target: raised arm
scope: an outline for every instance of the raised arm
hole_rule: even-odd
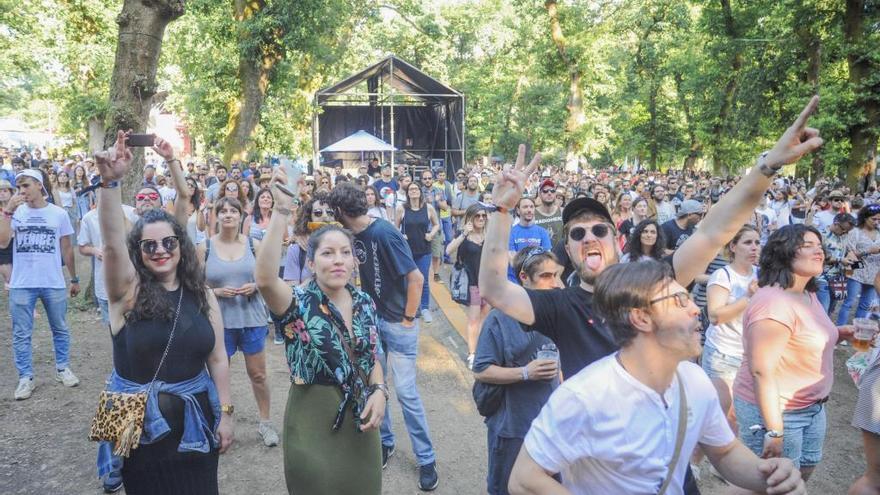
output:
[[[508,280],[507,273],[509,258],[509,241],[512,219],[509,213],[494,212],[489,216],[482,254],[478,284],[481,295],[489,304],[522,323],[530,325],[535,321],[534,309],[524,288]],[[493,190],[493,199],[496,205],[511,211],[516,207],[525,187],[527,177],[539,166],[541,158],[538,152],[529,164],[525,166],[525,145],[520,145],[516,162],[513,168],[506,167],[497,177]]]
[[[175,158],[173,149],[167,141],[157,137],[153,147],[154,151],[165,159],[167,167],[171,171],[171,175],[173,186],[176,192],[176,196],[173,214],[178,223],[185,227],[188,221],[187,209],[191,195],[187,186],[180,160]],[[195,238],[191,241],[195,244]]]
[[[746,176],[723,197],[707,214],[696,231],[674,254],[673,263],[677,281],[684,286],[689,285],[698,274],[704,273],[709,264],[723,246],[730,241],[757,207],[763,195],[771,184],[774,176],[782,166],[796,162],[803,156],[819,148],[823,143],[818,130],[807,127],[808,118],[815,110],[819,100],[818,96],[814,96],[791,126],[786,130],[773,148],[759,159],[757,163]]]
[[[255,280],[258,289],[271,312],[276,315],[283,315],[290,306],[293,295],[291,287],[278,276],[278,262],[280,258],[283,241],[290,215],[291,198],[282,192],[276,189],[274,210],[256,257]],[[287,184],[287,177],[283,167],[278,167],[274,172],[272,184],[278,183]]]
[[[121,188],[117,186],[106,187],[123,179],[131,163],[132,154],[125,144],[126,134],[120,130],[117,134],[117,141],[111,148],[95,155],[96,164],[101,174],[103,187],[98,192],[98,210],[99,222],[103,243],[103,257],[105,277],[105,284],[112,313],[114,307],[123,311],[128,310],[135,297],[136,273],[128,253],[125,238],[125,227],[121,196]]]

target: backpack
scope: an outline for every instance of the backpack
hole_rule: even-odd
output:
[[[453,301],[465,305],[469,305],[470,301],[469,286],[469,277],[466,269],[461,261],[457,261],[453,267],[450,277],[449,289]]]

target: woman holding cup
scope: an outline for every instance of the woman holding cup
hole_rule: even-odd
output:
[[[876,419],[880,413],[880,360],[875,355],[873,361],[869,363],[858,384],[859,392],[851,425],[861,429],[866,463],[866,472],[849,489],[848,495],[875,495],[880,494],[880,423]],[[870,351],[877,332],[876,321],[873,328],[860,328],[857,322],[854,344],[858,340],[868,340]],[[880,272],[873,279],[874,289],[880,289]],[[873,336],[863,335],[862,331],[868,331]]]

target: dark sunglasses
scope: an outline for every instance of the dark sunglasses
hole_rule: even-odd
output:
[[[547,194],[551,193],[555,193],[556,191],[556,189],[552,189],[548,188],[549,189],[545,189],[541,190],[541,193]]]
[[[590,231],[594,237],[601,239],[607,237],[611,231],[611,227],[603,223],[596,224],[590,227]],[[569,233],[569,238],[574,241],[579,242],[583,240],[586,236],[587,229],[583,227],[574,227]]]
[[[150,193],[146,193],[138,194],[134,197],[138,201],[143,201],[148,199],[152,201],[154,201],[158,199],[159,198],[159,194],[158,194],[154,192]]]
[[[327,210],[317,209],[312,211],[313,215],[318,216],[322,216],[326,213],[329,217],[334,217],[334,212],[331,210]]]
[[[170,253],[179,247],[179,237],[172,235],[172,236],[168,236],[158,241],[154,239],[143,239],[139,241],[139,245],[143,254],[152,255],[156,253],[160,242],[165,251]]]

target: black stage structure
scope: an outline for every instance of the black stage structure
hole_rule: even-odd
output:
[[[369,153],[370,158],[380,154],[382,163],[410,163],[421,169],[428,167],[445,169],[449,177],[454,177],[454,171],[462,167],[465,161],[465,98],[463,94],[445,85],[398,57],[392,55],[336,84],[318,91],[315,96],[316,113],[313,117],[313,136],[314,164],[342,159],[349,167],[360,161],[360,154],[321,153],[320,150],[360,130],[364,130],[390,144],[400,151]]]

